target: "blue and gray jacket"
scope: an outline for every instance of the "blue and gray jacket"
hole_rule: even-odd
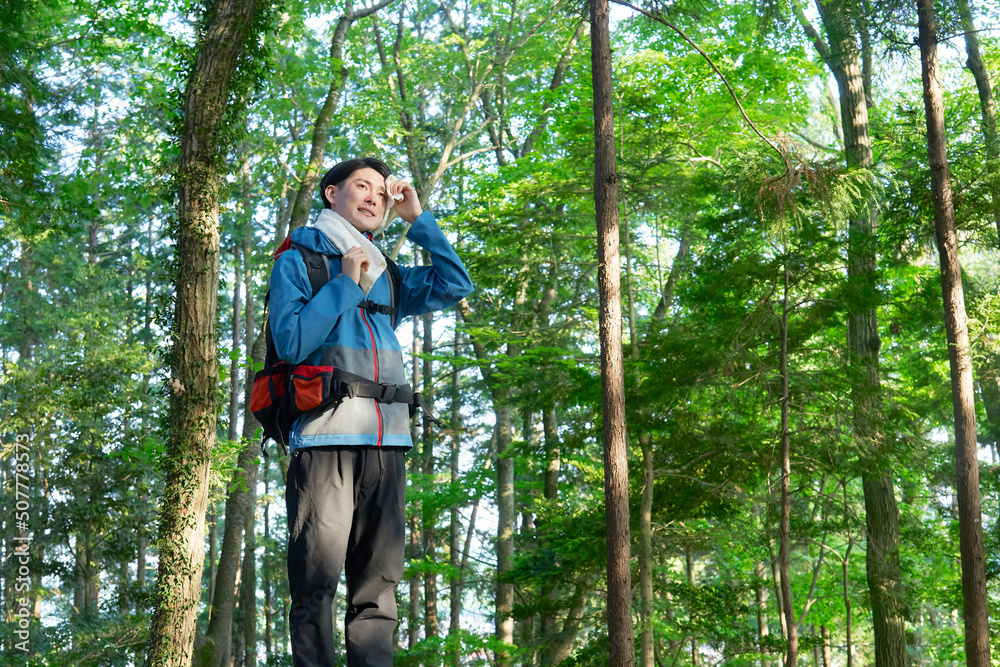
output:
[[[400,346],[393,329],[403,318],[449,308],[474,290],[468,273],[429,211],[424,211],[412,225],[406,237],[430,253],[431,266],[400,267],[401,279],[393,291],[388,270],[382,273],[367,296],[355,282],[341,272],[340,253],[323,233],[315,227],[300,227],[292,232],[291,242],[329,257],[331,279],[314,295],[302,255],[298,252],[284,252],[277,258],[271,275],[269,324],[278,356],[294,367],[293,376],[297,391],[310,391],[307,378],[333,366],[381,383],[403,384],[407,382]],[[406,403],[380,403],[370,398],[346,397],[331,409],[299,418],[292,427],[289,442],[291,452],[299,448],[333,445],[411,447],[409,407]],[[396,318],[358,306],[365,299],[397,308]]]

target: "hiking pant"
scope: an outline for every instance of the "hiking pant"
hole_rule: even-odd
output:
[[[286,478],[286,502],[289,532],[287,565],[291,597],[290,632],[294,667],[334,667],[335,650],[331,609],[342,569],[346,568],[347,600],[345,631],[348,667],[392,666],[393,633],[398,621],[395,590],[404,568],[404,540],[405,450],[364,447],[301,448],[293,453]]]

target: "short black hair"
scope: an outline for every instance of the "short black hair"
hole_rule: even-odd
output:
[[[320,192],[325,208],[331,208],[331,204],[326,195],[326,190],[330,185],[339,186],[358,169],[372,168],[386,178],[390,175],[391,171],[386,163],[376,158],[365,157],[347,160],[339,163],[326,172],[320,183]]]

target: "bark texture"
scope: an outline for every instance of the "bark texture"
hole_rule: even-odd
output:
[[[209,5],[195,63],[184,94],[184,115],[177,180],[179,191],[177,255],[178,259],[172,389],[172,428],[167,453],[167,472],[159,535],[159,563],[155,605],[146,660],[147,667],[191,664],[204,549],[204,526],[210,459],[216,436],[218,363],[216,352],[219,235],[218,226],[221,153],[227,148],[222,139],[231,84],[237,62],[253,32],[254,19],[266,4],[263,0],[219,0]]]
[[[978,454],[971,359],[953,203],[946,149],[943,102],[938,74],[936,25],[933,0],[917,0],[924,102],[926,111],[928,151],[934,205],[936,236],[940,259],[945,325],[948,344],[952,395],[955,424],[956,459],[956,489],[959,517],[966,660],[967,667],[990,667],[990,647],[988,629],[988,607],[979,483]]]
[[[612,74],[608,0],[594,0],[591,4],[591,29],[595,156],[594,190],[598,244],[599,328],[600,332],[605,483],[608,599],[607,603],[610,667],[632,667],[634,660],[633,628],[631,612],[631,594],[629,501],[622,336],[621,288],[618,210],[618,187],[615,156]]]

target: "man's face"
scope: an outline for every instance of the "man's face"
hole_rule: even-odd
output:
[[[374,169],[366,167],[355,171],[338,186],[327,186],[326,194],[332,209],[344,218],[360,232],[371,232],[383,221],[388,198],[385,185],[385,178]]]

